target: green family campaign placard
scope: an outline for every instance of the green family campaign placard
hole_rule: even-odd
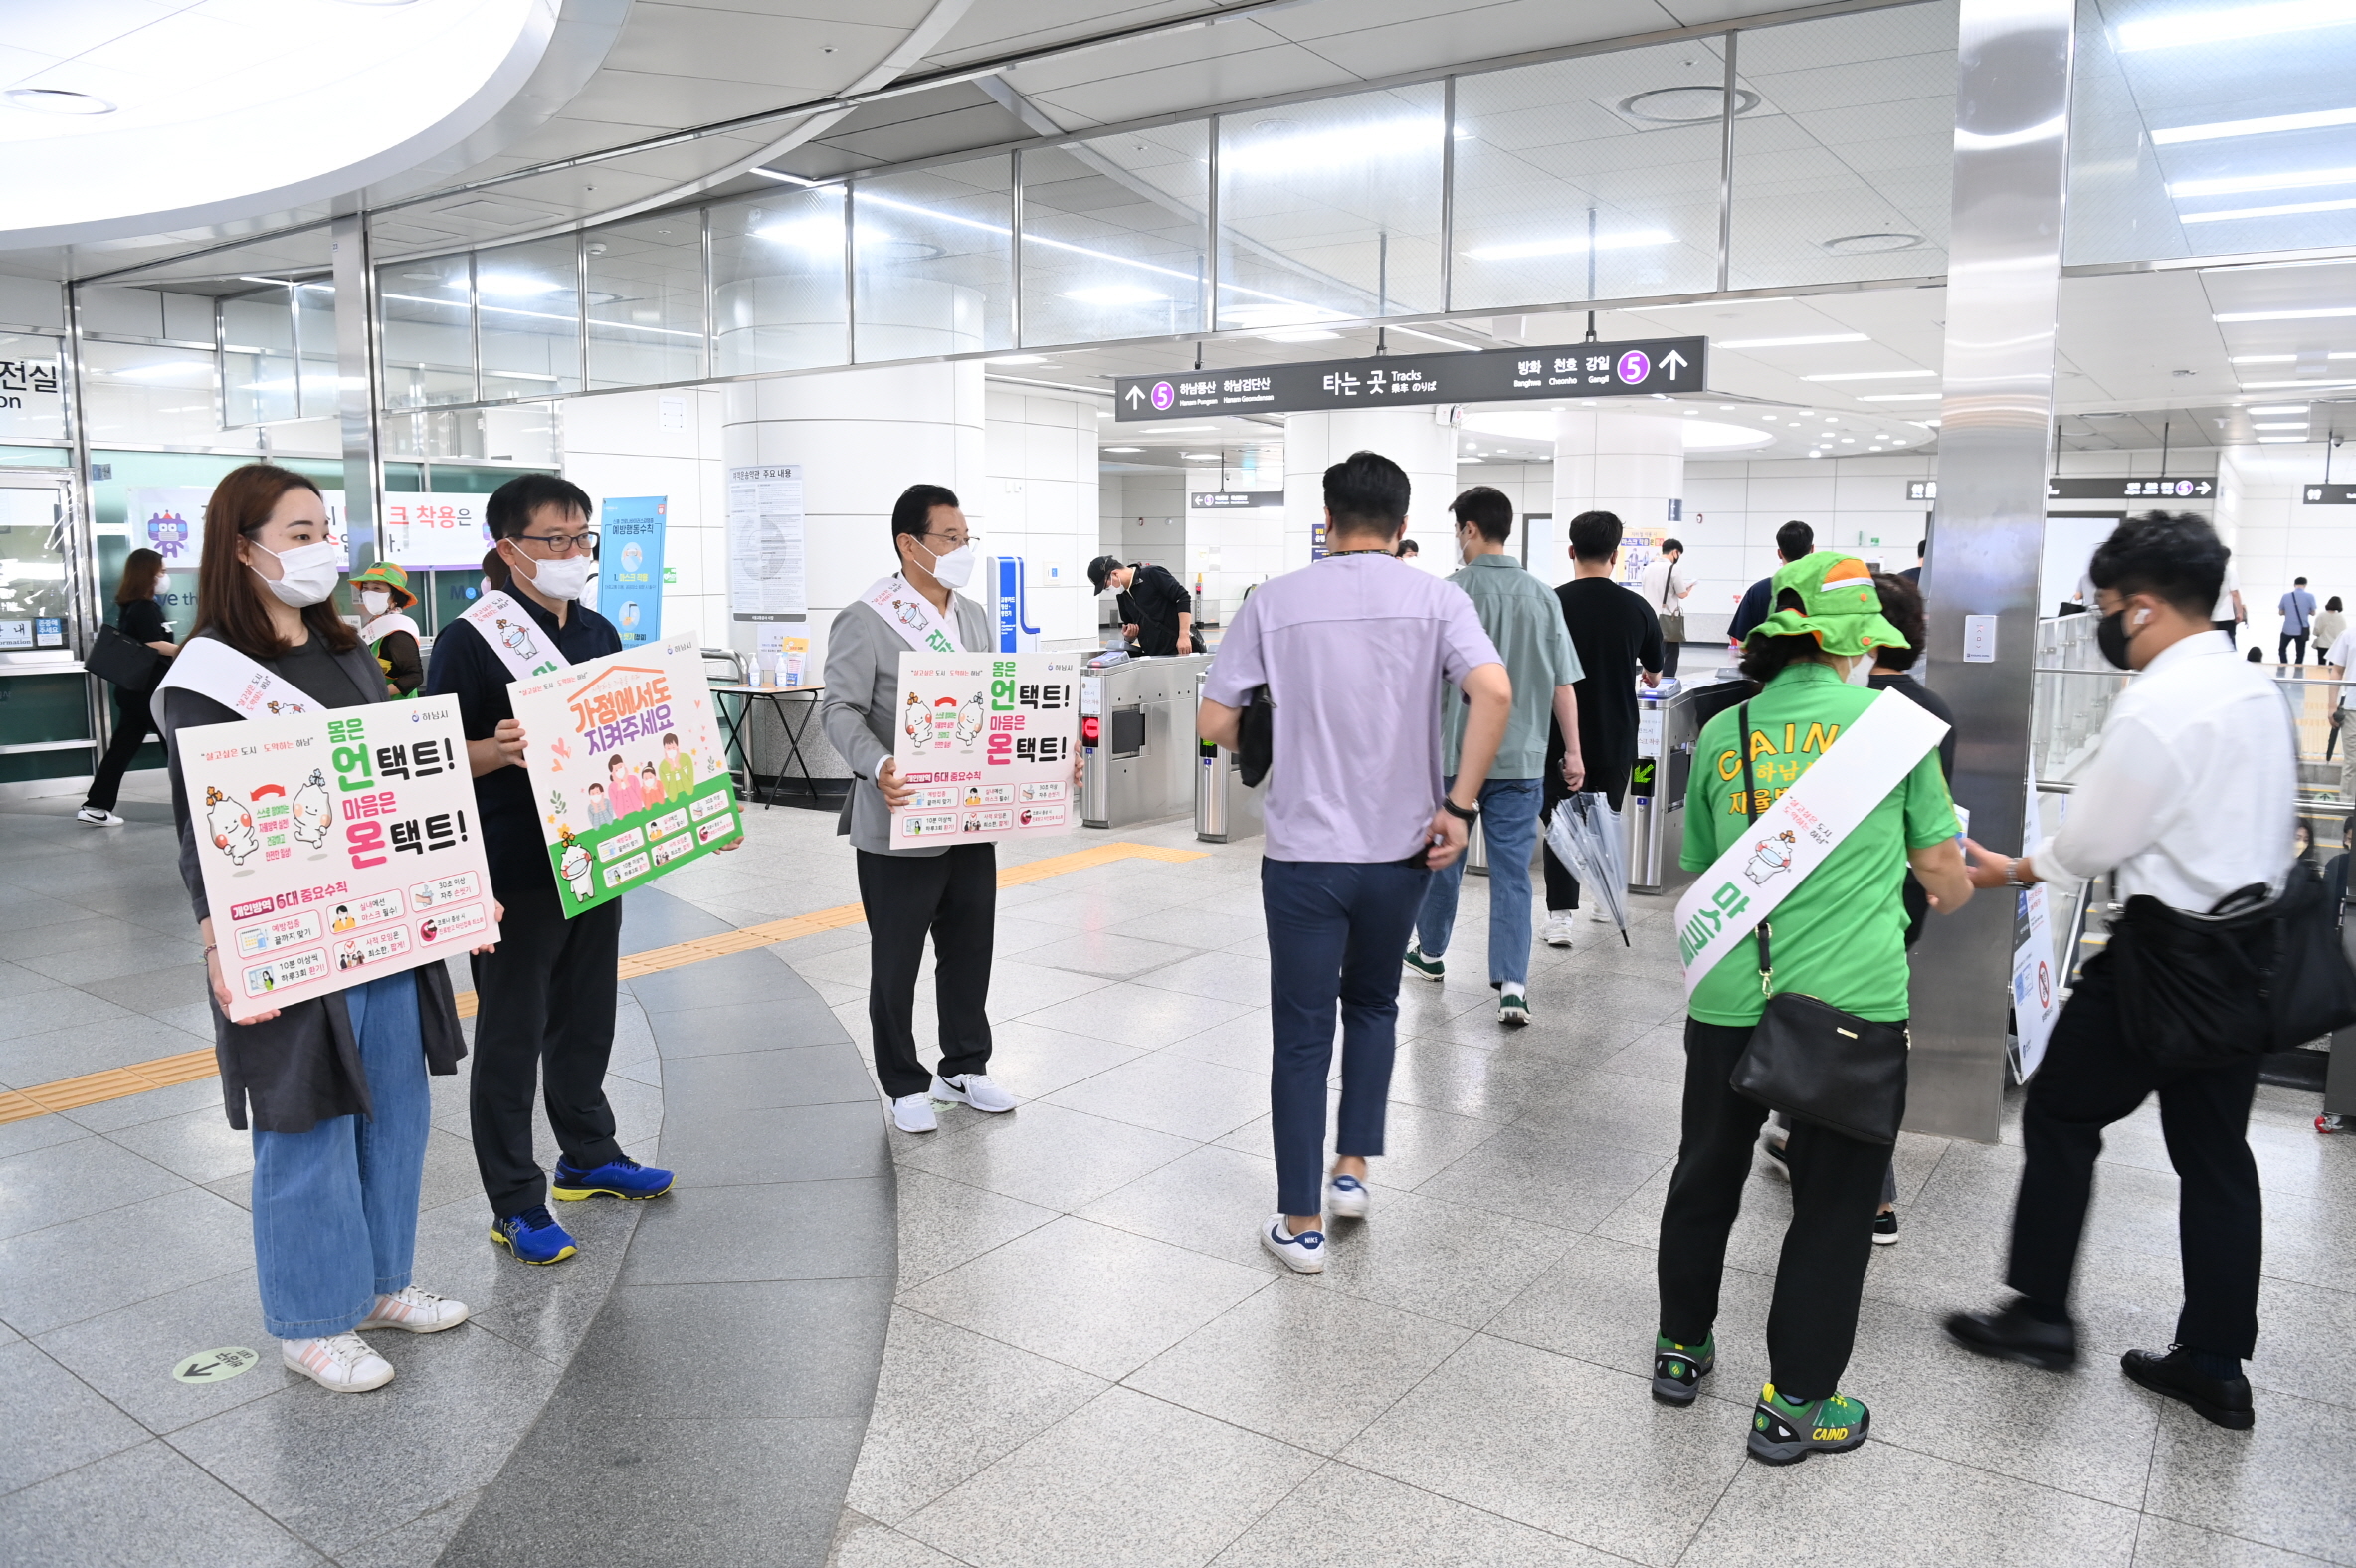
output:
[[[724,765],[711,695],[701,668],[699,631],[686,631],[641,649],[630,649],[509,685],[512,708],[526,735],[525,759],[552,869],[568,918],[741,838],[732,781]]]

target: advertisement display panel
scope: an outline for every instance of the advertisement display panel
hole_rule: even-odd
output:
[[[902,709],[895,723],[894,756],[913,793],[908,805],[891,811],[893,846],[989,841],[1013,836],[1065,832],[1077,822],[1074,760],[1077,754],[1081,654],[958,654],[909,651],[899,655]]]
[[[126,493],[126,520],[129,548],[153,548],[163,557],[166,572],[196,572],[202,549],[205,512],[214,489],[210,486],[187,487],[131,487]],[[343,490],[327,489],[321,496],[329,520],[328,540],[339,547],[339,571],[352,569]],[[468,564],[480,559],[480,549]]]
[[[598,526],[601,535],[598,610],[619,630],[625,649],[660,641],[667,514],[667,496],[607,498],[601,502]]]
[[[179,740],[202,874],[235,1021],[496,942],[497,929],[457,697],[447,695],[391,704],[312,710],[182,729]]]
[[[527,767],[562,907],[569,918],[735,842],[743,835],[712,699],[701,666],[699,631],[687,630],[657,643],[573,665],[508,686],[512,707],[525,732]]]

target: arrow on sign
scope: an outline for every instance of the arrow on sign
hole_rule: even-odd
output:
[[[1677,372],[1688,363],[1679,352],[1672,348],[1661,361],[1662,366],[1669,372],[1669,378],[1672,380],[1676,378]]]
[[[1127,391],[1126,396],[1133,410],[1143,400],[1144,394],[1140,388],[1134,385]]]
[[[2207,482],[2202,482],[2197,485],[2196,493],[2204,496],[2211,492],[2211,485]]]

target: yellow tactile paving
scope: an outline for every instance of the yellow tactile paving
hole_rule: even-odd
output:
[[[0,1090],[0,1124],[97,1103],[216,1074],[215,1053],[209,1048],[14,1091]],[[618,976],[624,980],[862,923],[863,904],[851,903],[744,927],[622,957]],[[997,875],[1000,887],[1014,886],[1124,860],[1139,859],[1177,864],[1204,858],[1204,852],[1116,841],[1006,868]],[[455,998],[459,1017],[476,1015],[477,994],[468,990]]]

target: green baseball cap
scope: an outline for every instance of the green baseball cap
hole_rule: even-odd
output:
[[[1880,613],[1878,592],[1863,560],[1830,550],[1818,551],[1781,567],[1771,578],[1771,604],[1781,604],[1788,590],[1799,597],[1802,607],[1776,609],[1749,635],[1753,637],[1814,636],[1823,652],[1843,656],[1862,656],[1876,648],[1902,648],[1911,646]]]

